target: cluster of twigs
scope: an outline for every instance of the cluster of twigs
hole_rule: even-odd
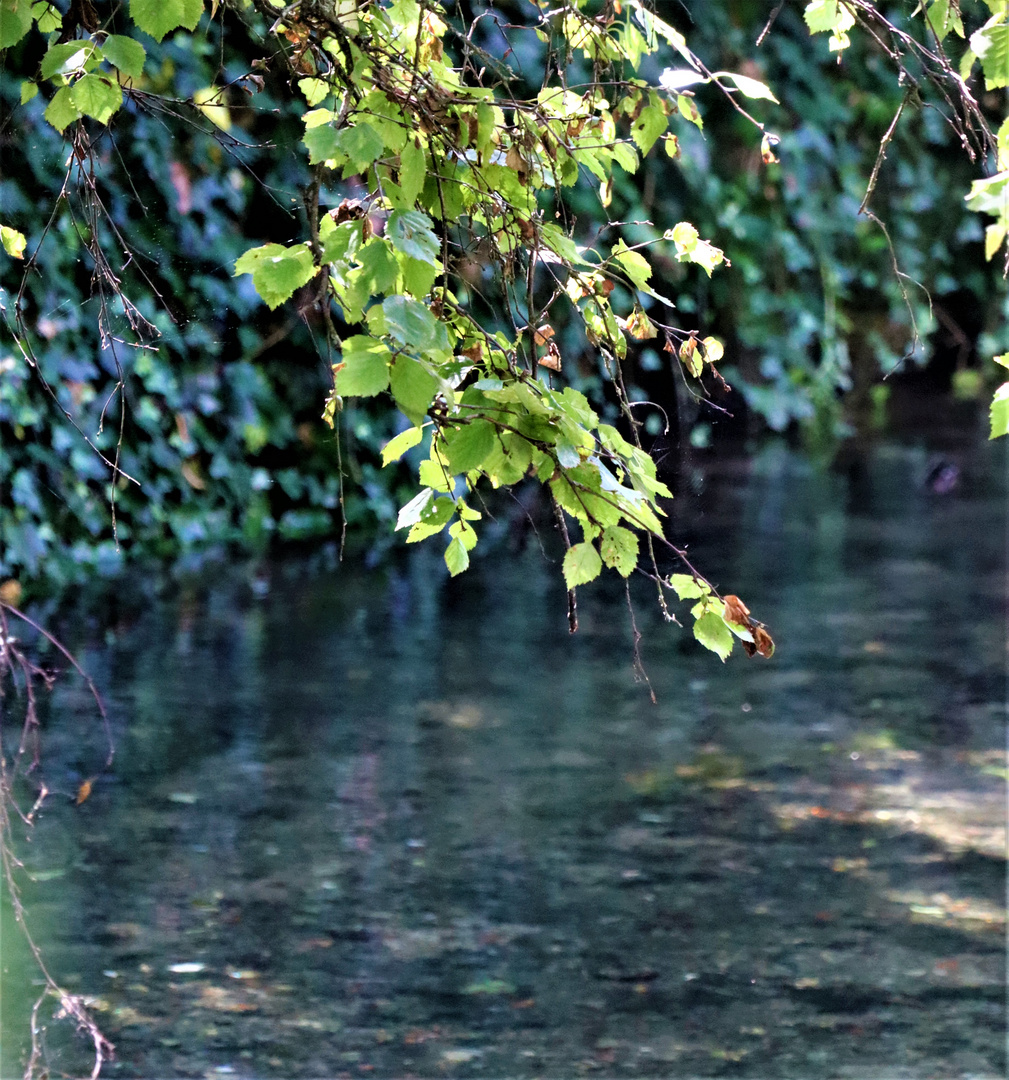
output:
[[[89,1012],[84,997],[66,992],[53,977],[28,926],[21,894],[21,878],[26,869],[16,853],[14,826],[19,822],[27,831],[33,828],[47,799],[53,794],[45,783],[38,779],[31,809],[24,810],[18,798],[18,783],[41,769],[41,754],[38,691],[51,691],[55,680],[54,672],[36,662],[11,631],[12,621],[18,621],[46,640],[84,681],[95,702],[107,742],[104,770],[112,765],[114,749],[107,713],[96,687],[62,643],[19,608],[0,600],[0,869],[14,919],[24,937],[45,986],[32,1007],[30,1028],[31,1050],[23,1072],[26,1080],[48,1074],[44,1062],[44,1023],[39,1018],[46,1001],[56,1001],[55,1020],[69,1020],[93,1044],[92,1080],[97,1079],[103,1064],[113,1056],[114,1049]],[[13,726],[17,742],[10,755],[6,750],[6,737]],[[7,718],[11,704],[20,723],[20,734]]]

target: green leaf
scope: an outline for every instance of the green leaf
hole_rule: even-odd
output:
[[[973,181],[970,191],[965,198],[968,207],[971,211],[988,213],[994,216],[1001,216],[1005,211],[1009,194],[1009,170],[1005,170],[992,176]]]
[[[464,473],[479,468],[494,448],[496,443],[495,427],[487,420],[478,419],[445,433],[445,452],[447,456],[450,470],[454,474]]]
[[[474,528],[465,520],[459,520],[452,525],[449,530],[450,536],[459,539],[468,552],[476,546],[478,541],[478,537]]]
[[[600,545],[600,550],[603,562],[608,566],[617,570],[622,577],[628,577],[637,565],[639,549],[637,536],[629,530],[620,526],[609,526],[603,532]]]
[[[386,224],[386,235],[397,250],[415,259],[440,267],[438,256],[442,246],[432,230],[432,221],[424,214],[417,211],[393,211]]]
[[[556,402],[561,410],[569,416],[577,423],[588,429],[594,429],[598,423],[598,416],[589,404],[585,395],[569,386],[564,388],[558,401],[555,393],[549,400]]]
[[[247,273],[251,274],[255,288],[268,307],[275,308],[288,299],[295,291],[313,278],[317,271],[308,245],[304,243],[290,247],[276,244],[269,244],[248,251],[236,261],[235,276]]]
[[[118,83],[98,74],[86,74],[74,83],[72,89],[72,97],[75,107],[84,115],[90,116],[105,125],[122,104],[122,91]]]
[[[733,636],[721,615],[710,611],[700,616],[696,621],[693,628],[694,637],[706,648],[716,653],[724,663],[733,648]]]
[[[417,352],[426,352],[441,344],[440,325],[428,307],[417,300],[401,295],[389,297],[382,303],[382,309],[385,316],[388,332],[403,346]]]
[[[442,496],[426,503],[421,512],[419,520],[411,526],[407,539],[407,543],[414,543],[441,532],[455,512],[456,505],[451,498]]]
[[[141,77],[146,56],[146,52],[143,46],[131,37],[120,35],[111,35],[102,42],[102,52],[106,60],[128,77],[136,79]]]
[[[811,34],[821,32],[829,32],[833,34],[843,33],[854,25],[854,17],[840,0],[810,0],[805,9],[804,18]]]
[[[703,130],[703,121],[692,98],[680,93],[677,97],[677,109],[684,118],[697,126],[699,130]]]
[[[681,222],[664,234],[666,239],[672,239],[677,248],[678,254],[691,251],[698,241],[699,237],[697,229],[688,222]]]
[[[468,551],[460,538],[456,537],[451,540],[446,550],[444,558],[451,576],[456,576],[467,569],[470,561]]]
[[[181,27],[191,31],[196,27],[203,12],[203,0],[130,0],[130,14],[137,26],[160,43],[169,32]]]
[[[370,125],[362,121],[351,127],[345,128],[336,133],[336,143],[349,160],[349,164],[345,168],[345,175],[364,172],[370,164],[380,157],[385,149],[385,143],[381,135]]]
[[[976,55],[972,49],[968,47],[961,58],[958,68],[958,72],[961,78],[966,80],[970,77],[973,66],[977,59]]]
[[[344,366],[338,366],[335,382],[337,395],[346,396],[373,396],[387,389],[390,381],[389,362],[391,355],[387,346],[382,342],[364,335],[356,335],[344,341],[342,353]]]
[[[1009,85],[1009,24],[1006,20],[1006,13],[1004,9],[986,22],[984,26],[970,37],[970,46],[981,62],[985,77],[986,91]]]
[[[27,242],[26,238],[20,231],[8,226],[0,226],[0,242],[9,256],[18,259],[23,259]]]
[[[599,554],[591,542],[583,542],[571,546],[565,554],[563,562],[563,572],[566,584],[569,590],[593,580],[599,575],[602,569],[602,562]]]
[[[925,18],[936,36],[937,42],[942,42],[951,30],[962,38],[964,34],[963,24],[957,8],[948,0],[934,0],[925,14]]]
[[[419,424],[423,419],[434,398],[438,388],[438,381],[417,361],[405,356],[398,356],[394,364],[391,373],[391,389],[397,404],[403,413],[415,424]]]
[[[314,107],[322,102],[331,92],[331,85],[323,80],[311,76],[298,80],[298,87],[306,99],[309,106]]]
[[[669,584],[676,592],[679,599],[684,600],[702,597],[709,594],[710,590],[691,575],[681,574],[673,574],[669,580]]]
[[[339,147],[336,130],[327,124],[323,124],[306,130],[302,140],[309,152],[309,164],[318,164],[331,160],[336,160],[338,164],[343,162],[344,156]]]
[[[67,75],[85,70],[97,49],[95,42],[75,40],[70,42],[54,44],[47,51],[41,60],[40,73],[43,78],[50,79],[60,75]]]
[[[424,150],[411,139],[402,150],[400,156],[400,162],[399,185],[404,204],[403,208],[409,210],[413,205],[424,188],[427,172],[426,156]]]
[[[358,251],[356,257],[362,268],[364,278],[372,295],[388,293],[394,290],[400,272],[400,268],[388,241],[378,237],[372,237]]]
[[[641,152],[642,156],[646,155],[661,135],[668,129],[668,118],[662,107],[657,104],[651,104],[643,108],[633,123],[631,129],[631,135]]]
[[[716,78],[726,78],[732,81],[743,95],[752,99],[766,99],[778,104],[778,100],[764,83],[750,77],[730,72],[714,72]]]
[[[428,295],[436,279],[441,271],[441,265],[440,261],[433,263],[402,255],[398,257],[403,276],[403,285],[406,292],[416,298],[422,298]]]
[[[49,34],[61,27],[63,17],[57,8],[46,0],[37,0],[32,4],[31,13],[41,34]]]
[[[991,439],[997,438],[1009,434],[1009,383],[1004,383],[995,392],[990,409]]]
[[[57,92],[45,110],[45,118],[56,130],[62,133],[70,123],[79,119],[81,114],[74,104],[70,86],[63,86]]]
[[[38,93],[38,87],[36,83],[27,80],[21,81],[20,92],[20,102],[23,106],[35,98]]]
[[[28,33],[33,21],[31,8],[32,4],[31,0],[0,0],[0,50],[6,49],[16,44]]]
[[[612,255],[620,264],[636,287],[640,289],[646,289],[652,273],[652,268],[645,258],[636,251],[629,250],[621,239],[612,249]]]
[[[419,522],[424,511],[434,498],[434,491],[429,487],[425,487],[412,499],[400,509],[397,519],[396,530],[410,527]]]
[[[382,449],[382,463],[384,467],[391,463],[400,459],[404,453],[420,443],[423,437],[423,430],[419,427],[411,427],[402,432],[389,441]]]
[[[990,261],[1001,246],[1006,237],[1007,231],[1007,225],[1003,220],[994,224],[988,225],[985,231],[985,256],[986,260]]]

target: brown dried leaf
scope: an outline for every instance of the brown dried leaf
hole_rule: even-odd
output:
[[[206,489],[206,482],[200,474],[198,462],[193,458],[183,463],[180,470],[184,478],[190,486],[196,490],[201,491]]]
[[[538,360],[539,365],[551,371],[560,372],[562,368],[562,364],[560,352],[555,343],[551,342],[548,347],[547,355]]]
[[[724,598],[724,618],[728,622],[749,628],[751,623],[749,610],[737,595],[728,594]]]
[[[329,216],[333,219],[336,224],[341,224],[348,221],[356,220],[365,216],[365,210],[362,204],[361,200],[356,199],[352,200],[344,199],[338,206],[329,212]]]
[[[93,778],[89,778],[81,783],[78,788],[76,799],[76,805],[80,805],[92,794]]]
[[[755,647],[762,657],[769,658],[773,655],[775,648],[774,642],[770,635],[763,626],[757,626],[753,628],[753,634]]]
[[[13,606],[16,606],[20,600],[22,593],[22,585],[16,580],[12,578],[0,583],[0,602]]]

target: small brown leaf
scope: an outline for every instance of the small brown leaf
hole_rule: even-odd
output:
[[[76,805],[80,805],[92,794],[93,778],[89,778],[81,783],[78,788],[76,799]]]
[[[548,347],[547,355],[537,361],[539,365],[551,371],[560,372],[562,368],[560,352],[555,343],[551,342]]]
[[[762,138],[761,145],[761,153],[762,159],[765,164],[775,163],[779,161],[778,157],[774,154],[774,148],[780,141],[779,137],[769,133],[765,133]]]
[[[517,173],[519,181],[524,184],[528,178],[529,174],[529,167],[516,146],[512,145],[509,149],[506,155],[506,165]]]
[[[345,222],[355,220],[365,216],[365,211],[360,199],[356,199],[352,200],[344,199],[338,206],[329,212],[329,215],[337,225]]]
[[[774,642],[770,635],[763,626],[757,625],[752,631],[756,650],[765,658],[769,658],[773,655],[775,648]]]
[[[22,585],[16,580],[12,578],[0,583],[0,603],[16,606],[20,600],[22,593]]]
[[[549,339],[553,337],[555,333],[553,327],[548,324],[544,324],[534,331],[534,340],[536,345],[541,346],[545,345]]]
[[[644,340],[653,338],[657,336],[657,330],[655,326],[641,308],[636,308],[624,323],[624,329],[634,338],[638,340]]]
[[[198,491],[202,491],[206,489],[206,482],[200,474],[198,462],[193,458],[183,463],[180,470],[184,478],[191,487]]]
[[[699,377],[703,369],[703,362],[700,356],[697,355],[697,341],[695,337],[691,336],[681,343],[679,350],[679,357],[681,361],[690,373],[695,378]]]
[[[726,621],[731,623],[749,628],[751,623],[749,616],[749,610],[738,596],[730,594],[724,597],[724,617]]]

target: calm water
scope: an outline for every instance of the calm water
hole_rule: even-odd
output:
[[[108,1076],[578,1076],[944,1077],[1005,1075],[1005,447],[947,446],[960,475],[954,491],[934,491],[928,450],[883,444],[844,471],[822,473],[773,445],[749,463],[696,470],[680,503],[698,561],[770,626],[780,649],[771,662],[734,657],[724,666],[655,616],[647,588],[634,589],[645,660],[659,704],[633,678],[626,599],[616,585],[582,589],[580,633],[569,639],[559,573],[533,542],[524,554],[488,560],[458,582],[446,583],[435,551],[415,551],[390,572],[274,565],[267,594],[257,599],[241,571],[185,585],[168,600],[144,605],[123,591],[107,631],[100,618],[69,620],[64,632],[108,700],[118,746],[115,766],[79,808],[69,798],[103,757],[94,719],[79,685],[62,682],[47,716],[47,780],[60,791],[26,847],[28,914],[58,980],[90,998],[118,1054]],[[4,929],[3,1078],[19,1075],[33,973],[8,918]],[[53,1073],[85,1070],[87,1047],[50,1021],[46,1041]]]

